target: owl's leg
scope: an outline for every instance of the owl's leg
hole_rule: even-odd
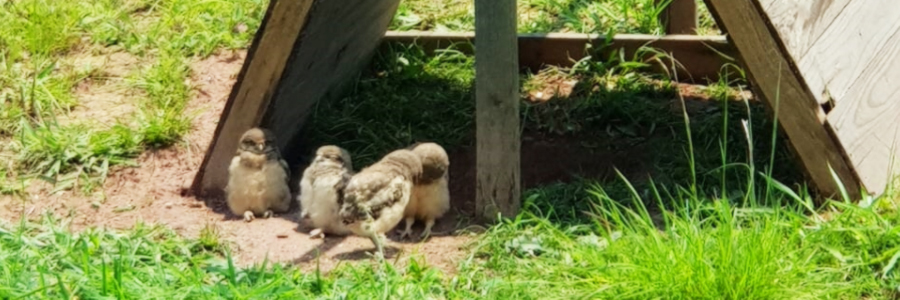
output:
[[[427,219],[426,221],[425,228],[420,236],[420,238],[424,239],[430,236],[432,227],[435,223],[435,220],[433,219]]]
[[[325,236],[323,231],[319,228],[316,228],[312,230],[309,232],[310,238],[318,238],[320,237],[324,239]]]
[[[370,238],[375,245],[376,247],[376,251],[375,256],[381,261],[385,260],[384,259],[384,238],[383,234],[378,233],[374,233]]]
[[[405,230],[403,230],[400,234],[400,238],[402,239],[408,236],[411,236],[411,228],[415,220],[414,217],[409,217],[405,218]]]
[[[266,210],[263,214],[263,218],[268,218],[272,217],[273,213],[273,211],[271,210]]]
[[[248,210],[243,213],[243,218],[246,222],[250,222],[254,220],[255,218],[254,214],[253,212]]]

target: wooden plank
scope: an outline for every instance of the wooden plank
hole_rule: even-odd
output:
[[[220,196],[227,181],[227,171],[228,163],[234,155],[241,134],[246,130],[259,124],[268,105],[270,99],[283,73],[285,64],[291,54],[291,49],[308,17],[313,0],[271,0],[259,30],[256,35],[224,109],[208,151],[193,182],[191,191],[199,196]]]
[[[897,160],[895,156],[900,154],[898,139],[900,108],[900,48],[900,29],[896,29],[889,36],[888,42],[875,54],[873,59],[864,68],[865,72],[851,84],[844,100],[826,117],[844,147],[866,190],[873,194],[881,194],[888,185],[892,183],[893,175],[897,173]]]
[[[606,59],[616,50],[623,50],[627,57],[632,57],[641,46],[653,47],[670,54],[684,66],[676,71],[680,81],[697,83],[718,82],[720,70],[728,63],[740,63],[727,58],[736,56],[736,52],[724,36],[711,36],[677,35],[662,36],[638,34],[617,34],[612,40],[611,44],[595,54],[597,58]],[[576,62],[590,55],[585,46],[589,44],[598,47],[606,41],[606,36],[594,34],[550,33],[546,34],[518,34],[518,58],[520,67],[535,72],[547,65],[570,67]],[[406,32],[390,31],[385,34],[385,48],[388,43],[417,44],[430,53],[436,50],[449,48],[453,44],[458,45],[453,49],[469,54],[474,54],[472,44],[475,40],[473,32],[451,33],[443,33],[416,31]],[[647,71],[669,75],[665,69],[655,66]],[[671,66],[670,61],[664,60],[666,67]]]
[[[831,26],[834,22],[836,17],[841,13],[850,2],[850,0],[786,1],[760,0],[760,5],[768,16],[772,24],[778,32],[789,53],[799,65],[799,69],[803,75],[808,86],[819,103],[825,103],[833,99],[824,93],[826,80],[824,74],[805,61],[799,60],[805,56],[812,45],[816,43]]]
[[[669,1],[667,7],[659,16],[659,20],[664,27],[666,34],[681,34],[692,35],[696,33],[699,24],[697,5],[696,0],[654,0],[657,5]]]
[[[476,165],[477,169],[476,184],[476,216],[488,222],[495,221],[498,213],[504,217],[511,218],[517,214],[521,205],[520,149],[519,104],[518,59],[516,21],[516,0],[475,0],[476,35],[482,40],[475,54],[476,82]]]
[[[839,15],[851,0],[827,0],[805,1],[792,1],[760,0],[760,5],[774,27],[778,32],[788,51],[795,58],[803,57],[809,49],[834,22],[835,18]]]
[[[735,45],[758,92],[769,106],[777,113],[779,123],[786,133],[804,169],[821,196],[830,197],[840,195],[839,185],[833,179],[829,166],[834,170],[840,181],[854,200],[860,199],[860,186],[841,149],[823,125],[824,113],[790,61],[789,56],[775,30],[767,25],[767,19],[762,13],[756,0],[705,0],[716,21],[728,33],[729,39]]]
[[[824,86],[811,88],[814,95],[828,94],[833,98],[836,106],[840,106],[853,82],[865,72],[868,64],[885,45],[892,32],[900,28],[900,8],[895,2],[887,0],[871,0],[869,1],[853,1],[847,5],[823,34],[822,38],[815,42],[803,57],[796,58],[801,70],[805,76],[820,76]]]
[[[370,61],[372,55],[380,43],[399,4],[399,0],[318,0],[313,8],[313,12],[303,30],[301,38],[294,47],[294,54],[289,62],[282,81],[273,97],[272,106],[264,120],[280,138],[279,145],[285,153],[296,153],[305,142],[304,137],[298,135],[313,105],[318,101],[324,101],[344,95],[347,84],[352,83],[360,72]],[[300,164],[301,155],[285,156],[286,161],[293,166]]]

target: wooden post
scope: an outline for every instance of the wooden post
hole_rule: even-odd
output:
[[[670,1],[670,2],[664,11],[660,13],[659,18],[665,29],[665,34],[696,34],[696,30],[698,26],[698,17],[696,0],[656,0],[655,3],[659,4],[666,1]]]
[[[504,217],[515,217],[521,205],[520,192],[520,163],[519,92],[516,0],[475,0],[475,21],[476,43],[475,59],[476,77],[476,146],[477,150],[476,215],[486,221],[494,221],[498,212]]]

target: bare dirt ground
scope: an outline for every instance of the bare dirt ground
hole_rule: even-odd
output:
[[[206,202],[184,195],[184,188],[192,181],[210,141],[229,93],[246,55],[245,51],[220,53],[192,64],[193,74],[191,80],[197,92],[189,105],[189,113],[194,113],[193,129],[183,145],[147,152],[138,158],[139,168],[120,168],[111,174],[101,191],[94,195],[82,196],[69,191],[50,195],[51,185],[35,180],[30,187],[28,199],[8,197],[0,199],[0,218],[14,222],[23,216],[37,220],[45,211],[71,222],[73,230],[95,227],[118,229],[130,228],[137,222],[166,225],[185,237],[196,238],[204,228],[212,228],[232,248],[236,261],[242,265],[260,263],[264,260],[293,263],[304,269],[315,269],[317,264],[326,272],[341,263],[368,259],[366,253],[375,248],[368,239],[357,237],[328,237],[324,239],[312,239],[306,234],[309,230],[295,220],[296,211],[268,219],[260,219],[247,223],[223,209],[223,201],[214,199]],[[607,147],[587,146],[582,141],[604,139],[591,134],[569,137],[555,137],[525,132],[521,153],[523,187],[527,188],[568,178],[575,174],[597,178],[613,176],[615,167],[628,176],[645,176],[651,168],[641,156],[652,151],[641,145],[619,150],[600,150]],[[388,235],[388,256],[402,265],[411,254],[420,254],[427,263],[450,273],[454,272],[458,261],[466,257],[468,244],[474,241],[475,233],[460,229],[469,228],[474,205],[475,153],[472,147],[451,152],[450,187],[453,200],[451,212],[435,225],[434,232],[447,234],[434,236],[425,241],[399,241],[395,232]],[[96,87],[83,86],[85,105],[83,116],[88,116],[90,111],[102,111],[104,105],[122,106],[120,102],[103,98]],[[418,223],[413,227],[416,234],[421,231],[422,225]]]
[[[40,181],[32,181],[27,199],[8,197],[0,201],[0,218],[14,222],[24,216],[30,219],[38,219],[47,211],[71,223],[73,230],[95,227],[117,229],[131,228],[137,221],[149,224],[162,224],[187,237],[197,238],[205,227],[211,227],[232,248],[236,261],[242,265],[260,263],[264,260],[294,263],[305,269],[316,268],[316,258],[322,270],[328,271],[341,262],[368,259],[366,253],[375,250],[370,240],[358,237],[328,237],[324,239],[312,239],[307,235],[308,229],[296,222],[293,213],[248,223],[216,208],[223,201],[209,200],[210,205],[198,199],[183,196],[183,187],[191,182],[212,137],[222,110],[246,55],[245,51],[221,53],[192,64],[193,74],[191,81],[196,90],[195,96],[189,104],[189,113],[195,114],[192,131],[186,139],[187,143],[175,147],[147,152],[138,158],[139,167],[119,169],[112,173],[101,191],[94,195],[82,196],[72,192],[49,194],[52,186]],[[395,235],[389,235],[387,255],[401,264],[413,253],[421,254],[428,263],[447,272],[453,272],[457,263],[466,253],[464,246],[473,239],[469,234],[434,236],[424,242],[412,241],[397,241]],[[96,106],[113,103],[120,107],[120,101],[111,101],[92,92],[82,94],[86,111],[103,111]],[[439,233],[451,232],[457,227],[456,213],[452,211],[433,230]],[[78,90],[93,91],[93,87],[83,86]],[[422,230],[420,223],[413,230]]]

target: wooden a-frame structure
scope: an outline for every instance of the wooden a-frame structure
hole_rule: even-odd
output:
[[[749,74],[756,91],[771,107],[814,186],[825,196],[836,196],[843,190],[853,199],[859,199],[862,186],[872,194],[879,194],[893,177],[893,156],[898,125],[893,119],[900,114],[900,84],[896,84],[900,70],[900,9],[890,9],[889,0],[879,0],[881,4],[844,0],[704,0]],[[275,131],[282,149],[295,147],[299,139],[297,135],[315,101],[341,96],[344,88],[367,63],[383,38],[400,0],[369,1],[355,0],[272,0],[221,117],[212,142],[192,186],[193,193],[199,196],[220,196],[227,179],[227,166],[242,132],[250,127],[262,125]],[[476,12],[476,95],[477,155],[476,210],[479,217],[493,220],[497,215],[512,216],[519,210],[520,190],[518,60],[522,37],[516,38],[516,0],[474,0]],[[884,26],[862,26],[864,19],[886,20]],[[680,10],[694,5],[685,0],[674,0]]]

